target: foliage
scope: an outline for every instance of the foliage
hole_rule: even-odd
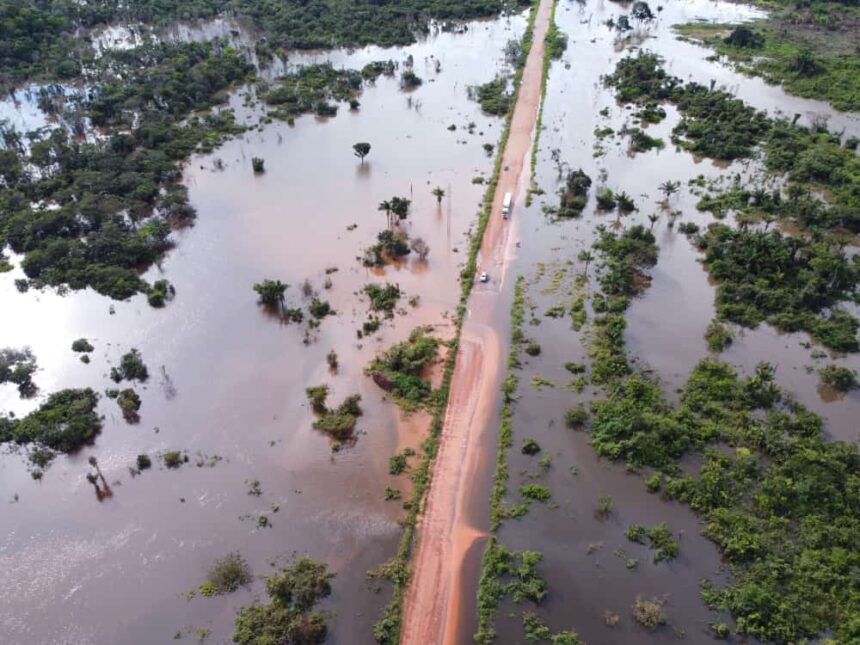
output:
[[[633,617],[639,624],[648,629],[654,630],[667,623],[667,618],[663,608],[664,602],[662,599],[654,598],[647,600],[637,597],[632,609]]]
[[[331,594],[330,580],[334,577],[325,564],[307,557],[300,557],[276,575],[265,579],[270,602],[266,604],[258,603],[240,609],[235,620],[235,630],[232,641],[241,645],[274,645],[284,643],[308,644],[321,643],[326,639],[329,613],[315,609],[316,604]]]
[[[279,280],[264,279],[261,283],[257,283],[253,285],[253,289],[259,296],[260,302],[267,305],[276,305],[284,302],[284,293],[289,286]]]
[[[94,351],[94,346],[85,338],[81,338],[73,341],[71,348],[73,352],[90,352]]]
[[[484,111],[490,114],[497,115],[506,115],[510,109],[512,101],[512,94],[506,91],[508,86],[508,79],[502,76],[498,76],[493,80],[478,86],[475,90],[475,94],[479,103]]]
[[[216,560],[211,567],[206,580],[201,586],[204,596],[221,595],[231,593],[250,583],[252,579],[250,568],[247,562],[237,551]]]
[[[138,471],[142,471],[151,468],[152,462],[150,457],[146,454],[139,454],[136,458],[136,465]]]
[[[142,359],[140,352],[137,349],[133,348],[122,356],[118,367],[112,367],[110,375],[111,379],[118,383],[123,380],[137,380],[142,382],[147,380],[149,375],[148,370]]]
[[[641,152],[645,152],[654,148],[660,148],[664,147],[663,139],[652,137],[640,128],[629,128],[626,132],[630,138],[629,150],[634,153]]]
[[[180,451],[165,451],[162,455],[162,460],[165,466],[170,469],[176,469],[188,461],[187,455],[183,455]]]
[[[393,317],[393,312],[401,295],[401,291],[399,285],[387,283],[383,286],[376,284],[366,284],[363,290],[370,299],[370,308],[374,311],[383,311],[388,318]]]
[[[529,500],[548,501],[551,497],[551,492],[546,485],[535,483],[530,483],[520,487],[519,492],[522,497]]]
[[[846,311],[837,307],[838,302],[856,295],[860,273],[857,258],[849,260],[845,253],[833,243],[809,241],[803,238],[785,236],[778,232],[736,230],[722,224],[712,224],[705,232],[696,236],[695,243],[704,254],[703,262],[718,285],[716,299],[719,317],[753,328],[764,320],[784,331],[806,331],[829,348],[844,351],[858,351],[857,320]]]
[[[429,403],[433,394],[429,381],[422,377],[425,370],[436,356],[440,340],[429,335],[430,327],[420,327],[413,330],[408,339],[394,345],[378,356],[366,367],[365,372],[372,377],[377,384],[395,394],[399,403],[408,407]]]
[[[683,35],[700,40],[734,62],[741,72],[762,76],[767,82],[781,85],[787,92],[804,97],[826,100],[838,110],[853,111],[860,109],[860,83],[858,79],[860,60],[855,49],[857,14],[835,3],[818,2],[803,7],[792,2],[763,21],[752,26],[710,25],[682,25],[679,29]],[[722,37],[728,27],[732,29],[729,36]]]
[[[715,319],[708,325],[705,336],[708,347],[711,351],[719,353],[728,347],[733,341],[734,337],[730,329]]]
[[[847,367],[832,364],[818,370],[822,382],[831,387],[843,393],[858,387],[858,381],[856,371]]]
[[[309,312],[315,319],[322,319],[329,315],[333,315],[335,313],[331,307],[329,302],[321,300],[317,297],[313,297],[308,307]]]
[[[131,423],[137,422],[139,418],[138,413],[141,406],[141,400],[138,394],[132,388],[126,388],[120,391],[116,399],[125,420]]]
[[[569,173],[561,197],[561,202],[558,211],[559,217],[577,217],[581,214],[587,203],[589,189],[592,183],[591,178],[581,169]]]
[[[132,50],[114,52],[99,63],[110,69],[102,84],[68,102],[70,112],[62,117],[73,124],[88,119],[105,134],[92,142],[83,141],[62,127],[35,133],[28,148],[19,140],[4,150],[16,160],[6,170],[0,196],[0,246],[6,243],[25,257],[21,264],[29,280],[39,285],[67,285],[74,290],[89,287],[114,299],[125,299],[148,288],[137,272],[158,260],[169,247],[170,224],[190,221],[194,216],[185,187],[176,183],[181,175],[181,163],[195,150],[214,147],[223,137],[239,131],[229,110],[215,112],[210,109],[223,98],[223,91],[248,73],[251,67],[232,50],[212,43],[152,44]],[[19,172],[24,165],[33,168],[32,172]]]
[[[353,147],[354,155],[360,159],[363,164],[363,162],[365,157],[370,153],[371,149],[371,144],[366,142],[354,143]]]
[[[52,393],[39,408],[21,419],[17,419],[0,416],[0,443],[13,442],[20,444],[34,444],[39,447],[65,453],[71,453],[91,442],[102,429],[101,418],[96,413],[98,395],[90,388],[83,389],[67,389]]]
[[[723,91],[710,89],[694,82],[684,83],[678,78],[670,77],[660,65],[660,58],[654,54],[641,52],[635,57],[626,57],[617,64],[615,72],[607,77],[606,84],[616,89],[616,97],[620,102],[645,105],[669,100],[677,106],[683,118],[673,130],[673,141],[696,154],[722,160],[751,157],[753,146],[762,140],[769,128],[769,120],[765,113],[759,112]],[[635,133],[631,146],[634,150],[658,145],[657,141]]]
[[[350,438],[353,433],[359,417],[363,414],[360,404],[361,396],[357,394],[348,397],[336,408],[331,409],[326,406],[326,400],[328,392],[327,384],[306,388],[306,393],[313,409],[319,416],[313,423],[314,428],[325,432],[337,440],[341,441]]]
[[[553,20],[548,28],[545,38],[545,51],[547,56],[551,59],[556,60],[561,58],[568,46],[568,36],[559,30],[554,20]]]
[[[31,397],[35,395],[38,389],[32,378],[37,368],[36,358],[29,348],[18,349],[10,348],[2,348],[0,352],[0,385],[8,382],[16,385],[21,397]]]
[[[542,554],[536,551],[512,551],[503,545],[495,536],[490,536],[483,558],[482,570],[478,590],[478,629],[474,637],[477,644],[488,645],[495,637],[493,621],[498,604],[506,597],[510,597],[513,602],[518,603],[528,600],[539,604],[547,594],[546,583],[537,572],[537,565],[542,561]]]

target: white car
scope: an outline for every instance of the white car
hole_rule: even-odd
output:
[[[479,278],[480,282],[485,283],[489,282],[489,277],[487,273],[488,272],[482,272]]]

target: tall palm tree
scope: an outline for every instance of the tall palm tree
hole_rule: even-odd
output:
[[[388,223],[388,228],[393,228],[391,213],[392,209],[392,204],[390,200],[385,200],[380,203],[378,207],[378,211],[385,211],[387,217]]]
[[[578,260],[585,263],[584,269],[584,273],[587,277],[588,271],[588,267],[590,262],[594,260],[594,256],[590,251],[586,250],[581,250],[578,255]]]
[[[431,191],[433,195],[437,198],[437,204],[441,204],[442,199],[445,195],[445,191],[441,187],[437,186]]]

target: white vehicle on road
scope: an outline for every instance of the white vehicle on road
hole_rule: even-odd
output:
[[[510,217],[512,201],[512,193],[506,192],[504,196],[502,208],[502,214],[504,219],[508,219]]]
[[[487,273],[488,272],[482,272],[479,277],[480,282],[485,283],[489,282],[489,277]]]

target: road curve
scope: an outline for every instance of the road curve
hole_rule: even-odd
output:
[[[500,299],[499,290],[476,283],[468,303],[468,314],[463,325],[444,423],[433,471],[432,483],[418,529],[418,546],[413,560],[412,579],[406,598],[401,641],[404,645],[432,645],[456,643],[459,614],[463,604],[459,596],[461,586],[460,575],[465,554],[482,532],[470,525],[463,511],[479,463],[481,435],[494,429],[487,427],[498,402],[502,350],[500,338],[493,325]],[[496,284],[503,282],[509,261],[514,256],[512,224],[500,216],[504,193],[513,192],[515,205],[524,198],[527,178],[523,172],[529,160],[533,133],[540,105],[545,37],[552,14],[552,0],[540,0],[535,19],[532,45],[525,64],[511,122],[509,137],[503,152],[502,167],[490,218],[486,227],[478,260],[479,269],[488,272]],[[514,219],[520,210],[514,207]]]

